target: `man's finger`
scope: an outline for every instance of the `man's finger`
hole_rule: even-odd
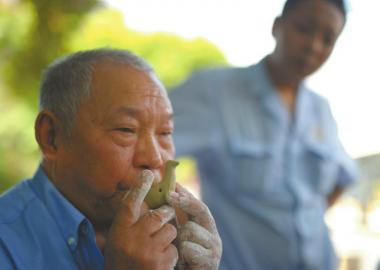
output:
[[[196,266],[198,270],[199,269],[214,269],[212,266],[217,262],[215,261],[212,255],[212,251],[201,246],[195,243],[187,241],[183,241],[185,242],[181,242],[179,249],[180,257],[180,265],[186,264],[188,267],[185,268],[193,269],[192,266]]]
[[[151,242],[156,244],[154,245],[160,246],[162,251],[166,250],[167,249],[169,245],[174,244],[174,240],[176,239],[177,235],[177,230],[172,224],[166,223],[161,227],[159,231],[155,232],[151,237]]]
[[[175,211],[173,207],[166,205],[161,206],[161,207],[154,210],[150,210],[143,216],[139,222],[149,234],[152,234],[159,230],[163,225],[167,223],[171,220],[175,218]]]
[[[190,215],[190,219],[195,222],[207,229],[211,234],[217,233],[217,230],[215,222],[208,208],[204,203],[197,199],[189,192],[179,184],[177,182],[176,191],[178,192],[170,192],[167,197],[168,203],[174,207],[178,207],[185,212]]]
[[[196,223],[191,221],[190,221],[185,224],[186,225],[181,226],[179,231],[178,238],[180,242],[189,241],[200,245],[208,249],[211,249],[215,243],[215,241],[213,235],[203,227]]]
[[[135,223],[139,219],[140,215],[141,206],[153,182],[153,177],[154,179],[153,173],[149,170],[145,170],[141,173],[139,181],[140,185],[131,189],[127,191],[123,199],[119,210],[115,218],[115,222],[122,224],[125,226],[129,226]]]

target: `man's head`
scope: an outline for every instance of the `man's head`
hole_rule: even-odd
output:
[[[94,69],[94,64],[105,59],[117,63],[126,64],[146,72],[153,72],[151,66],[141,58],[126,50],[108,49],[99,49],[79,52],[66,57],[62,57],[51,64],[46,70],[44,74],[40,90],[40,110],[46,109],[51,111],[61,120],[64,127],[64,131],[68,136],[71,130],[75,114],[81,101],[88,96],[91,90],[90,85]]]
[[[142,170],[149,169],[154,173],[156,181],[161,178],[166,160],[174,158],[174,148],[171,134],[173,129],[172,109],[165,90],[149,66],[140,58],[128,52],[119,50],[102,49],[77,53],[57,61],[50,66],[45,74],[41,90],[41,112],[37,118],[35,127],[37,140],[43,154],[43,166],[50,179],[65,196],[97,226],[109,226],[123,196],[131,187],[138,185],[139,177]]]
[[[276,41],[275,49],[271,56],[272,60],[277,66],[281,66],[287,76],[294,80],[301,80],[316,71],[329,57],[335,45],[336,41],[343,29],[346,19],[346,11],[343,0],[287,0],[281,16],[277,17],[274,23],[272,31],[274,37]]]
[[[306,0],[287,0],[284,5],[282,12],[282,16],[284,16],[289,12],[294,9],[297,5],[305,1]],[[340,11],[344,17],[345,18],[346,18],[347,12],[344,0],[324,0],[336,6]]]

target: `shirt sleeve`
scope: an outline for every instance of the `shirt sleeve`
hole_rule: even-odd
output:
[[[16,269],[15,265],[14,265],[8,250],[6,248],[0,238],[0,266],[1,270],[14,270]]]
[[[213,86],[210,85],[202,78],[206,75],[202,73],[196,73],[181,85],[169,92],[169,97],[172,103],[174,114],[174,124],[175,126],[173,135],[176,148],[176,156],[191,155],[195,155],[196,152],[206,146],[211,142],[212,134],[215,130],[214,104],[209,91]]]
[[[339,166],[338,173],[336,181],[336,185],[344,187],[350,184],[355,181],[359,179],[359,171],[358,167],[356,163],[348,154],[339,138],[339,136],[336,122],[333,116],[329,105],[326,100],[323,106],[323,114],[325,119],[327,119],[327,127],[332,146],[331,149],[333,158],[337,162]]]

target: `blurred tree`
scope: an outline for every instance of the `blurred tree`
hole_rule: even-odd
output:
[[[35,113],[33,109],[21,100],[17,99],[5,94],[4,92],[0,92],[0,175],[0,191],[10,186],[17,179],[31,174],[38,162],[38,154],[37,147],[34,141],[34,135],[33,130]]]
[[[88,49],[98,47],[115,47],[129,49],[135,52],[150,62],[167,87],[171,87],[187,77],[193,70],[215,65],[226,65],[227,62],[220,50],[204,39],[186,40],[172,34],[164,33],[142,34],[125,27],[122,14],[118,11],[106,9],[98,0],[0,0],[0,191],[23,177],[30,176],[38,163],[39,156],[33,130],[35,116],[37,112],[37,103],[38,87],[43,69],[54,59],[64,54],[83,49]]]
[[[148,61],[155,69],[159,77],[167,87],[171,87],[183,80],[194,70],[217,65],[226,65],[227,62],[221,51],[214,45],[204,39],[200,38],[192,40],[187,40],[172,34],[166,33],[143,34],[124,27],[124,22],[123,14],[115,10],[103,9],[88,15],[80,27],[72,36],[69,46],[72,51],[92,48],[97,47],[115,47],[128,49],[138,54]]]
[[[77,28],[87,13],[94,7],[99,4],[98,0],[21,0],[17,1],[8,1],[8,4],[1,4],[8,16],[8,22],[6,40],[14,40],[13,44],[3,44],[6,50],[6,62],[3,67],[4,80],[14,94],[21,96],[21,98],[35,104],[36,90],[39,84],[41,71],[54,59],[63,54],[68,52],[65,42],[73,31]],[[23,18],[27,18],[18,22],[14,18]],[[13,26],[18,29],[18,33],[13,32]],[[21,34],[18,37],[14,34]]]
[[[32,173],[38,161],[38,153],[33,134],[34,117],[37,111],[37,91],[42,69],[55,58],[67,52],[65,41],[71,33],[81,22],[83,17],[94,7],[99,4],[97,0],[12,0],[0,0],[0,114],[0,190],[6,188],[16,180]]]

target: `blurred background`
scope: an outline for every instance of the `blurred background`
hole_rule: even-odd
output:
[[[247,66],[257,62],[273,49],[274,43],[271,33],[272,22],[282,9],[284,0],[261,1],[257,0],[96,0],[0,0],[0,192],[24,178],[32,175],[39,162],[39,155],[33,132],[34,119],[38,111],[38,89],[42,70],[55,58],[74,51],[98,47],[118,47],[132,50],[150,62],[168,90],[186,79],[194,70],[223,65],[236,66]],[[380,9],[380,0],[352,0],[348,3],[349,11],[347,24],[332,56],[322,69],[307,81],[310,86],[329,100],[339,127],[339,134],[349,154],[358,161],[361,169],[361,180],[349,189],[335,206],[327,212],[326,217],[337,252],[341,260],[340,270],[373,270],[380,257],[380,154],[380,126],[377,121],[380,114],[380,89],[379,84],[380,42],[378,13]],[[183,159],[176,177],[196,194],[200,197],[194,162],[190,159]]]

